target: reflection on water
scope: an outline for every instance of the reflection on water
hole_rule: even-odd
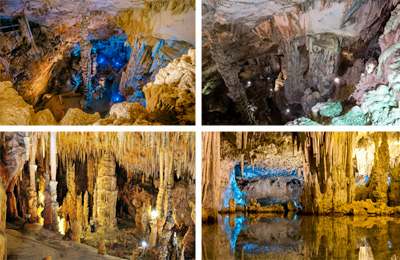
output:
[[[203,259],[364,259],[400,259],[400,218],[393,217],[343,216],[301,216],[293,214],[286,215],[268,214],[259,214],[246,216],[232,214],[219,216],[219,224],[209,225],[203,225]]]

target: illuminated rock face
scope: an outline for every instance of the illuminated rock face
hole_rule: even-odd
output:
[[[117,222],[116,217],[116,207],[118,192],[116,183],[117,179],[115,175],[115,157],[109,154],[105,154],[100,160],[98,169],[99,168],[96,186],[97,193],[95,194],[96,206],[96,211],[95,220],[100,227],[116,227]]]
[[[144,92],[147,103],[147,107],[150,113],[160,114],[159,117],[164,113],[173,115],[180,124],[194,124],[195,120],[195,49],[191,49],[188,54],[176,59],[166,67],[160,70],[158,74],[155,77],[155,81],[146,85],[144,88]]]

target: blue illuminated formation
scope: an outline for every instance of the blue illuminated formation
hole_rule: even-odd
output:
[[[243,195],[247,196],[247,194],[245,192],[241,192],[237,185],[235,176],[234,171],[233,171],[230,176],[230,180],[228,186],[228,188],[224,191],[222,196],[223,200],[223,202],[222,202],[224,207],[227,208],[229,207],[229,200],[234,197],[236,202],[236,205],[245,205],[245,202],[243,198]]]
[[[243,225],[243,223],[245,220],[246,219],[242,216],[239,216],[227,215],[224,220],[223,223],[223,229],[226,233],[229,239],[231,248],[233,252],[235,251],[236,243],[238,236],[241,230],[243,230],[247,228],[247,226]],[[235,226],[233,227],[232,228],[229,224],[229,218],[232,217],[230,216],[235,217]]]
[[[245,178],[251,178],[268,175],[278,176],[281,175],[297,175],[297,172],[295,171],[289,172],[291,173],[286,172],[274,171],[266,170],[259,168],[254,168],[254,171],[251,166],[245,166],[243,170],[244,171],[243,176]],[[240,165],[236,165],[234,169],[236,177],[242,177]]]

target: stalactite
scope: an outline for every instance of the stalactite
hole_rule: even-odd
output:
[[[299,138],[302,145],[303,159],[303,171],[305,183],[305,187],[301,197],[301,202],[304,213],[311,213],[326,214],[336,210],[339,205],[343,203],[351,203],[355,195],[354,192],[355,183],[353,171],[352,158],[355,145],[356,133],[338,132],[325,132],[321,133],[317,132],[300,133]]]
[[[80,27],[81,35],[81,40],[80,44],[81,48],[81,57],[80,66],[82,70],[82,76],[84,81],[86,100],[89,104],[92,100],[92,90],[91,86],[92,68],[91,52],[92,46],[89,40],[89,36],[87,22],[87,18],[83,12],[82,15],[82,22]]]

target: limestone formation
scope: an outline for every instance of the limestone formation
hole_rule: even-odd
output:
[[[0,82],[0,108],[2,112],[0,118],[0,124],[5,125],[32,125],[32,119],[34,115],[34,111],[32,106],[24,102],[23,97],[19,96],[17,91],[12,88],[12,82]]]
[[[180,124],[193,124],[195,120],[195,49],[190,49],[187,55],[184,55],[180,58],[176,59],[158,72],[155,77],[155,81],[146,85],[143,90],[146,100],[147,108],[149,112],[154,114],[159,113],[171,113],[175,115]]]
[[[98,254],[107,255],[106,250],[104,238],[101,238],[99,248],[98,247],[98,252],[97,252]]]
[[[3,141],[0,146],[2,152],[0,157],[1,183],[8,186],[3,195],[3,213],[8,215],[11,226],[18,226],[22,217],[27,221],[21,229],[15,229],[11,231],[16,237],[38,242],[36,248],[32,250],[32,256],[48,246],[54,249],[54,257],[65,253],[63,248],[74,248],[69,254],[75,258],[90,246],[99,248],[98,253],[105,254],[109,245],[113,255],[119,251],[121,256],[131,258],[130,252],[134,251],[133,257],[139,257],[137,250],[145,257],[149,257],[151,237],[155,237],[156,246],[152,250],[155,255],[166,258],[176,255],[183,242],[183,236],[194,223],[195,193],[195,157],[195,133],[107,132],[54,132],[40,133],[36,132],[10,133],[2,132],[0,136]],[[93,219],[96,226],[92,234],[88,219]],[[53,239],[57,232],[63,235],[62,239]],[[17,250],[15,255],[24,256],[24,250]],[[22,247],[14,242],[10,248]],[[0,223],[5,223],[5,218],[0,215]],[[37,239],[36,232],[40,233],[40,244]],[[156,223],[152,228],[149,233],[150,223]],[[155,204],[158,215],[153,212]],[[31,212],[37,214],[33,219]],[[2,253],[6,247],[0,247]],[[88,245],[81,247],[80,243]],[[34,232],[20,231],[29,230]]]
[[[105,154],[99,161],[98,174],[96,188],[97,186],[96,194],[97,198],[96,205],[96,221],[98,226],[103,227],[116,227],[117,222],[116,217],[116,209],[117,197],[118,193],[116,185],[115,166],[115,159],[113,155],[109,154]]]

